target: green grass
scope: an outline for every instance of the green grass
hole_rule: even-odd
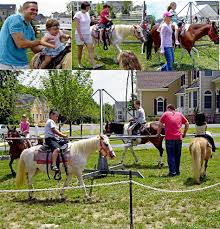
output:
[[[1,207],[0,218],[0,228],[43,228],[43,224],[52,224],[56,225],[60,228],[129,228],[129,187],[127,183],[126,185],[93,188],[92,193],[92,200],[89,202],[83,200],[83,193],[79,190],[65,191],[67,199],[65,202],[59,202],[59,194],[55,191],[49,193],[41,192],[33,194],[38,199],[30,202],[27,198],[27,193],[11,194],[1,194],[0,203]],[[133,184],[133,195],[134,217],[135,228],[220,228],[220,203],[219,186],[215,188],[209,189],[201,192],[176,194],[162,193],[151,191]],[[166,153],[164,156],[165,165],[160,171],[157,167],[158,152],[155,149],[135,151],[141,163],[133,164],[133,159],[129,152],[126,156],[125,163],[127,170],[136,170],[140,172],[144,175],[144,179],[134,177],[134,180],[154,187],[166,189],[190,189],[208,186],[220,182],[220,150],[217,151],[209,162],[209,166],[207,172],[207,177],[200,186],[194,185],[192,181],[191,162],[191,158],[187,148],[183,149],[181,164],[181,176],[172,178],[166,177],[168,170],[166,160]],[[0,189],[15,189],[15,179],[10,176],[10,171],[8,165],[8,161],[0,161]],[[48,180],[46,174],[39,174],[34,177],[34,188],[41,188],[56,187],[56,182],[53,180]],[[93,184],[116,181],[129,180],[127,176],[108,176],[101,179],[95,179]],[[94,168],[95,163],[97,165],[98,154],[93,154],[89,160],[87,167]],[[122,150],[116,150],[117,159],[113,160],[109,160],[109,165],[117,164],[120,160]],[[86,184],[91,184],[91,180],[86,180]],[[72,185],[76,185],[76,179],[74,179]],[[18,166],[16,161],[14,167]]]
[[[200,51],[200,57],[195,56],[196,61],[200,70],[208,69],[213,70],[219,70],[219,46],[210,41],[206,35],[203,39],[195,44],[209,44],[209,46],[201,46],[196,48]],[[141,54],[141,44],[123,44],[122,42],[121,47],[122,50],[129,50],[134,52],[137,56],[143,67],[143,70],[148,71],[156,71],[159,67],[156,55],[152,49],[152,60],[146,60],[145,54]],[[102,58],[96,63],[100,64],[104,64],[102,70],[116,70],[121,68],[115,63],[114,59],[116,56],[116,52],[112,44],[107,51],[103,51],[102,45],[96,47],[96,53]],[[72,51],[73,56],[72,61],[73,59],[73,69],[78,69],[77,56],[77,48],[75,42],[74,36],[75,28],[75,22],[73,22],[73,44],[72,48],[73,52]],[[192,70],[192,61],[186,52],[182,61],[180,70]],[[85,47],[84,49],[82,63],[86,70],[91,68],[88,59],[88,53]],[[175,51],[175,57],[174,70],[178,70],[177,67],[177,63],[180,57],[181,49],[177,48]],[[132,35],[125,40],[135,40]],[[165,58],[161,56],[161,62],[165,64]],[[116,24],[120,23],[117,20]]]

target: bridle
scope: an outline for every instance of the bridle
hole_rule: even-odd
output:
[[[137,35],[142,33],[138,31],[137,27],[134,26],[133,29],[134,27],[133,33],[135,37],[139,40],[144,40],[144,35],[140,36],[142,35],[138,36],[140,35]]]
[[[104,140],[102,136],[100,136],[99,147],[99,152],[106,158],[108,156],[112,157],[110,158],[114,157],[113,153],[109,150],[109,153],[108,150],[105,148],[108,147],[108,145],[106,145],[106,147],[103,147],[103,143],[105,146],[106,143],[103,142],[103,140]]]
[[[208,35],[213,42],[219,42],[219,37],[217,33],[215,33],[215,31],[212,25],[209,31],[208,30]]]

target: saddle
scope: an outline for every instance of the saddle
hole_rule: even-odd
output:
[[[62,65],[64,61],[65,56],[70,52],[71,52],[71,42],[67,42],[67,43],[63,51],[60,52],[57,56],[53,58],[46,68],[49,69],[61,69]],[[33,60],[32,64],[32,68],[35,69],[39,69],[41,64],[44,60],[45,58],[45,54],[42,52],[41,52],[37,54],[35,59]]]
[[[49,166],[51,166],[52,162],[52,152],[49,147],[45,144],[43,145],[42,145],[34,155],[34,162],[35,160],[37,164],[46,164],[47,168],[47,174],[49,179],[50,179],[49,172]],[[67,176],[68,173],[66,163],[68,162],[69,156],[69,151],[68,144],[65,144],[61,147],[60,148],[61,152],[59,154],[57,158],[56,164],[59,169],[61,166],[61,162],[63,165]],[[56,180],[60,180],[61,178],[61,171],[57,172],[55,172],[54,179]]]

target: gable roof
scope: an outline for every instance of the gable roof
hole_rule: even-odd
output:
[[[168,88],[170,84],[185,74],[183,71],[181,72],[137,72],[137,85],[136,83],[137,90],[149,89],[164,88]]]

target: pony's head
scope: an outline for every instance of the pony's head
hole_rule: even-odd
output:
[[[143,30],[140,25],[133,25],[134,36],[139,40],[142,42],[143,42],[147,41],[145,39],[144,33],[143,35]]]
[[[108,137],[105,135],[100,135],[100,145],[99,152],[105,157],[111,156],[109,157],[111,158],[115,158],[116,156],[111,145],[110,145]]]
[[[8,131],[7,134],[7,138],[19,138],[20,137],[20,133],[16,130],[16,126],[15,126],[11,128],[8,126],[7,127]],[[13,143],[13,140],[8,140],[9,145]]]
[[[219,38],[218,29],[215,22],[212,22],[210,29],[208,33],[208,35],[212,41],[216,44],[219,44]]]

